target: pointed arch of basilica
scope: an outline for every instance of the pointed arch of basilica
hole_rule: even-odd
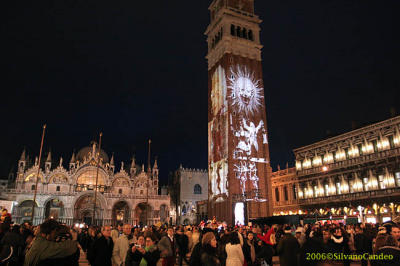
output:
[[[121,201],[116,202],[113,207],[112,210],[112,225],[114,226],[119,223],[127,223],[131,224],[132,221],[131,216],[131,207],[130,207],[128,202],[124,200],[119,200]]]
[[[106,202],[101,193],[97,193],[96,204],[95,206],[94,201],[95,196],[93,192],[88,192],[90,193],[85,193],[79,196],[75,201],[73,205],[74,207],[74,223],[85,223],[90,225],[94,223],[94,224],[98,225],[102,224],[103,219],[105,215],[105,211],[107,207]],[[95,221],[91,221],[94,215],[94,209],[96,209],[95,214]]]

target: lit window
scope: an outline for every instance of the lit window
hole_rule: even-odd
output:
[[[396,172],[395,175],[397,186],[400,186],[400,172]]]
[[[90,169],[81,174],[77,179],[77,184],[91,185],[95,185],[96,183],[96,177],[97,173],[96,169]],[[98,174],[98,178],[97,183],[100,187],[100,185],[105,185],[105,178],[101,172],[99,170]]]
[[[380,189],[386,189],[386,186],[384,180],[384,176],[383,175],[379,175],[379,181]]]

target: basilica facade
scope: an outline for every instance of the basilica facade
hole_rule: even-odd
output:
[[[35,204],[33,224],[39,224],[47,218],[53,218],[70,225],[77,223],[95,224],[102,225],[115,224],[119,222],[129,223],[135,225],[149,225],[169,222],[170,197],[166,195],[159,195],[159,171],[156,160],[152,168],[149,163],[146,170],[143,164],[140,168],[133,158],[129,166],[125,167],[123,161],[118,171],[114,164],[114,155],[110,159],[104,151],[98,149],[96,142],[91,145],[82,149],[77,154],[73,153],[68,169],[64,168],[62,157],[57,165],[53,165],[50,151],[44,163],[39,165],[37,157],[34,163],[30,165],[24,150],[18,163],[18,170],[14,186],[1,192],[1,196],[14,202],[13,214],[13,220],[18,223],[31,220],[32,206]],[[34,194],[37,188],[37,200],[33,203]],[[36,186],[36,179],[37,175],[39,179]]]

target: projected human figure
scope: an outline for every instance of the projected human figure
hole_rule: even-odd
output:
[[[258,146],[257,137],[258,131],[262,128],[264,124],[263,121],[260,121],[258,126],[256,127],[254,123],[252,121],[248,126],[245,119],[243,119],[243,125],[244,127],[247,131],[247,135],[248,143],[250,147],[250,149],[253,145],[257,152],[258,150]]]

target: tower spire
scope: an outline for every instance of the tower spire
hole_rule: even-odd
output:
[[[51,162],[51,151],[50,149],[47,157],[46,162]]]
[[[20,158],[20,161],[25,161],[26,159],[26,152],[25,148],[24,148]]]

